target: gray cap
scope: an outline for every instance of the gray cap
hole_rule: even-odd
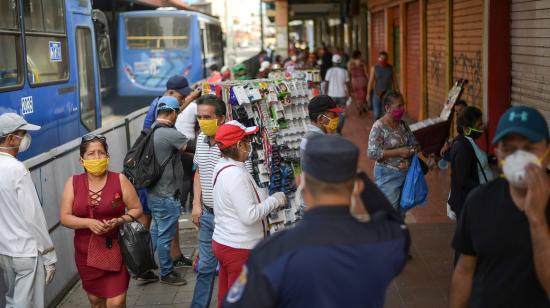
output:
[[[22,117],[15,113],[5,113],[0,115],[0,136],[4,136],[14,132],[18,130],[33,131],[39,130],[41,127],[36,125],[30,124]]]

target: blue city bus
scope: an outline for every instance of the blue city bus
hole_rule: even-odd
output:
[[[98,60],[90,0],[1,0],[0,5],[0,74],[0,113],[13,112],[20,114],[29,122],[43,126],[41,130],[32,133],[33,141],[29,150],[21,154],[19,158],[26,159],[42,153],[96,129],[101,125]]]
[[[166,83],[169,77],[177,74],[186,76],[191,84],[207,77],[209,67],[213,64],[223,65],[223,39],[222,30],[218,19],[198,12],[170,9],[158,9],[156,10],[124,12],[119,14],[118,22],[117,49],[117,87],[119,96],[157,96],[164,92]]]

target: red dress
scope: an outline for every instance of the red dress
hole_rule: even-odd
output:
[[[115,272],[98,269],[87,265],[88,250],[90,239],[92,232],[88,229],[77,229],[75,232],[74,242],[75,252],[75,263],[82,280],[83,287],[86,292],[99,297],[105,298],[109,298],[117,296],[126,292],[129,285],[129,274],[125,265],[122,265],[120,271]],[[94,218],[100,220],[107,220],[122,216],[125,212],[126,207],[122,200],[122,192],[118,173],[108,171],[107,182],[100,193],[101,200],[94,210]],[[87,173],[77,175],[73,176],[74,201],[73,206],[73,215],[83,218],[90,218],[90,211],[89,204],[92,197],[88,191],[87,178]],[[101,236],[105,237],[118,238],[118,227]]]
[[[367,84],[368,82],[367,76],[365,75],[364,64],[357,65],[353,63],[354,64],[350,64],[351,83],[352,91],[352,95],[354,100],[359,103],[363,103],[366,99]]]

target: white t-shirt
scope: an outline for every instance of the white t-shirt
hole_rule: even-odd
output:
[[[191,102],[178,116],[176,120],[175,127],[178,131],[185,135],[188,139],[195,140],[195,125],[197,121],[196,119],[197,113],[197,105],[195,102]]]
[[[245,249],[251,249],[264,237],[264,228],[262,222],[268,214],[278,207],[278,203],[275,197],[267,197],[265,193],[257,187],[252,177],[246,168],[244,163],[227,158],[222,157],[215,168],[213,175],[213,189],[215,221],[215,226],[212,239],[221,244],[232,248]],[[224,169],[223,168],[230,165],[233,165]],[[257,201],[259,196],[261,202]],[[266,229],[268,225],[264,222]]]
[[[331,67],[327,72],[324,80],[329,82],[327,95],[331,97],[346,97],[348,96],[346,83],[349,82],[349,76],[346,69],[339,67]]]

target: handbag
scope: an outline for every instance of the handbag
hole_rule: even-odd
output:
[[[413,155],[411,165],[407,173],[404,184],[401,196],[400,202],[400,206],[403,210],[407,210],[412,208],[417,205],[424,204],[427,198],[428,192],[428,187],[421,167],[420,160],[417,155]]]
[[[89,240],[87,258],[86,262],[87,266],[107,271],[119,272],[121,268],[123,260],[118,238],[110,236],[103,236],[92,233]],[[90,195],[89,187],[87,179],[85,181],[88,192],[88,205],[90,218],[94,219],[94,211],[97,206],[99,206],[99,202],[95,199],[96,205],[92,204],[92,199]],[[98,193],[91,192],[97,195]]]
[[[140,223],[136,221],[134,217],[127,213],[128,216],[132,217],[133,221],[129,222],[124,222],[119,229],[119,238],[124,262],[131,274],[138,276],[148,271],[153,270],[158,268],[154,258],[154,254],[150,232]]]

